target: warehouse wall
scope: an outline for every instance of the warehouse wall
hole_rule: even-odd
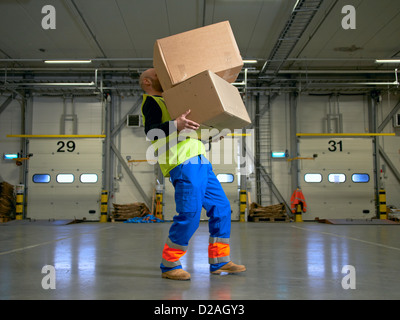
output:
[[[297,103],[297,132],[304,133],[327,133],[327,114],[335,111],[334,106],[337,107],[337,100],[339,107],[338,112],[342,114],[343,124],[343,132],[361,133],[365,133],[369,131],[368,110],[368,100],[366,96],[361,95],[339,95],[338,100],[325,96],[300,94]],[[290,150],[290,111],[289,94],[282,94],[273,101],[271,109],[272,150]],[[290,162],[279,160],[273,160],[272,165],[272,177],[274,182],[284,197],[289,200],[293,190],[291,190]],[[387,204],[400,208],[400,185],[391,171],[387,168],[385,176],[383,180],[387,193]],[[398,170],[400,170],[400,137],[379,137],[380,144]],[[393,108],[398,101],[399,96],[393,96],[383,95],[381,103],[378,104],[378,126],[386,116]],[[382,132],[388,133],[395,132],[391,121]],[[267,104],[267,96],[261,96],[260,105]],[[384,160],[380,160],[382,165]]]
[[[77,117],[77,134],[104,134],[104,126],[103,119],[105,112],[105,104],[95,97],[74,97],[73,103],[71,98],[34,96],[27,104],[28,114],[32,119],[32,134],[60,134],[60,128],[61,116],[65,109],[67,114],[74,112]],[[297,132],[327,132],[326,121],[326,115],[335,111],[333,107],[337,101],[327,96],[314,96],[300,93],[297,104]],[[285,93],[277,97],[271,105],[272,150],[290,150],[290,113],[289,94]],[[368,102],[366,96],[352,96],[342,95],[338,97],[339,107],[338,112],[342,114],[344,132],[368,132]],[[1,153],[8,152],[17,152],[21,149],[19,138],[6,138],[6,134],[21,134],[21,103],[17,100],[13,100],[0,116],[0,135]],[[135,160],[145,160],[147,149],[151,143],[145,139],[143,128],[129,128],[124,125],[119,134],[112,140],[124,159],[128,156]],[[115,174],[113,178],[114,193],[110,202],[121,203],[129,203],[139,201],[143,201],[137,189],[117,159],[113,156],[113,166]],[[151,199],[156,182],[156,171],[158,166],[143,162],[128,163],[130,169],[147,195]],[[288,161],[274,160],[272,164],[272,179],[284,197],[289,201],[292,191],[290,165]],[[381,177],[387,192],[387,204],[400,207],[400,185],[391,171],[387,168],[386,173]],[[114,108],[114,125],[124,118],[127,112],[141,99],[141,95],[134,96],[119,96],[115,101]],[[382,137],[379,142],[396,167],[400,172],[400,145],[398,137]],[[12,184],[17,184],[21,182],[21,168],[16,166],[14,161],[7,161],[0,159],[0,174],[4,180]],[[382,121],[398,101],[399,97],[387,95],[382,96],[382,101],[378,106],[378,124]],[[72,123],[66,121],[66,133],[72,133]],[[249,178],[249,187],[255,192],[254,177]],[[260,106],[266,105],[267,101],[267,96],[260,96]],[[394,132],[391,121],[383,132]],[[249,104],[250,114],[254,113],[254,100]],[[8,96],[1,96],[0,103],[4,102]],[[140,106],[133,113],[140,114]]]
[[[60,134],[61,118],[65,107],[65,114],[69,115],[76,114],[77,118],[77,130],[76,134],[85,135],[85,134],[96,135],[102,134],[103,126],[102,120],[103,108],[104,108],[100,100],[94,97],[49,97],[37,96],[39,97],[33,97],[32,108],[32,134]],[[73,121],[69,120],[65,120],[65,134],[73,134]]]
[[[394,128],[391,120],[382,132],[387,133],[396,132],[396,137],[379,137],[379,143],[395,167],[400,173],[400,128]],[[386,164],[386,172],[381,174],[381,180],[387,193],[387,205],[393,205],[397,208],[400,208],[400,183]],[[399,101],[400,95],[390,94],[385,94],[378,110],[378,125],[382,122]],[[381,156],[381,165],[385,163]]]
[[[83,135],[88,134],[94,135],[105,134],[105,125],[104,121],[106,104],[95,97],[74,97],[73,101],[69,96],[65,99],[62,97],[37,97],[33,99],[32,108],[32,134],[60,134],[61,117],[65,109],[65,114],[76,114],[77,118],[77,134]],[[123,125],[120,131],[112,140],[117,149],[125,160],[128,155],[132,159],[141,160],[146,159],[145,154],[150,142],[146,141],[143,128],[129,128]],[[129,203],[139,201],[143,201],[137,189],[125,170],[121,165],[113,152],[111,154],[112,166],[114,174],[112,178],[114,193],[110,193],[111,196],[110,203]],[[154,170],[156,166],[140,162],[136,163],[128,164],[132,172],[150,199],[154,185]],[[126,114],[141,96],[116,96],[112,105],[113,122],[112,127],[116,126],[121,119],[125,119]],[[72,121],[65,121],[65,134],[73,134],[73,126]],[[137,114],[140,110],[140,107],[133,113]]]
[[[148,196],[151,200],[156,181],[156,171],[159,166],[155,163],[142,162],[146,159],[146,154],[148,147],[152,144],[146,138],[143,127],[136,128],[123,125],[118,137],[116,137],[115,144],[121,153],[123,158],[130,157],[130,160],[137,160],[140,162],[130,162],[128,165],[131,171],[140,184],[142,189]],[[121,204],[136,202],[144,202],[136,187],[124,169],[118,161],[114,161],[114,166],[116,174],[114,180],[114,197],[113,202]],[[130,111],[133,106],[137,105],[136,110],[130,114],[141,114],[141,103],[142,95],[136,95],[127,97],[123,96],[118,97],[115,104],[116,110],[116,116],[115,123],[119,122],[119,119],[124,119],[124,116]]]
[[[21,105],[19,100],[13,100],[0,115],[0,151],[1,155],[0,164],[0,175],[3,180],[14,185],[20,183],[20,169],[16,166],[15,161],[5,160],[3,158],[3,153],[20,153],[21,147],[19,139],[5,137],[9,134],[21,134]],[[4,96],[0,96],[0,106],[8,99],[8,95]]]

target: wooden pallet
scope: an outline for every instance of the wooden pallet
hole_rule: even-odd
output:
[[[123,222],[128,220],[132,218],[138,217],[139,216],[134,216],[124,217],[111,215],[110,218],[111,222]]]
[[[285,216],[277,217],[266,217],[261,216],[257,217],[249,217],[248,221],[249,220],[251,222],[290,222],[290,218]]]
[[[388,220],[394,221],[396,222],[400,222],[400,212],[396,211],[395,213],[389,212],[387,214]]]
[[[144,216],[147,214],[151,214],[148,208],[144,203],[136,202],[135,203],[125,204],[119,204],[113,203],[114,210],[112,212],[110,217],[111,221],[112,222],[121,221],[125,221],[132,218]]]
[[[285,211],[285,207],[283,203],[267,206],[261,206],[258,204],[253,202],[250,206],[248,221],[253,222],[290,222],[290,218],[286,215]]]
[[[5,223],[11,221],[11,218],[7,216],[0,216],[0,223]]]

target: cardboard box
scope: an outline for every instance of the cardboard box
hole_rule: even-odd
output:
[[[250,124],[251,122],[245,106],[237,88],[209,70],[207,70],[195,76],[164,92],[163,95],[166,105],[172,119],[176,118],[185,112],[190,108],[191,112],[187,118],[197,122],[205,128],[215,128],[221,131],[226,128],[232,132],[236,129],[240,129]]]
[[[222,22],[167,37],[156,41],[154,46],[153,63],[162,86],[165,91],[178,84],[206,70],[210,70],[232,84],[236,80],[243,66],[243,62],[230,25],[228,21]]]

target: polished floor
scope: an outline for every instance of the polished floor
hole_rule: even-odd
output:
[[[174,281],[161,278],[159,266],[161,251],[171,223],[139,224],[115,223],[81,223],[67,225],[55,222],[15,222],[0,224],[0,299],[108,299],[147,299],[156,300],[183,299],[188,300],[257,299],[400,299],[400,225],[331,225],[311,222],[295,223],[232,223],[231,256],[234,262],[247,265],[247,272],[235,275],[210,275],[207,259],[208,225],[203,221],[190,244],[188,252],[181,262],[192,277],[191,281]],[[46,265],[53,266],[56,288],[43,289],[42,283],[51,274],[41,270]],[[346,289],[346,284],[356,287]]]

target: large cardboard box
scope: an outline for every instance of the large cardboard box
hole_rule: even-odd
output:
[[[202,125],[202,128],[215,128],[219,130],[228,129],[232,132],[236,129],[240,129],[250,124],[251,122],[241,96],[237,88],[209,70],[207,70],[191,78],[164,92],[163,95],[166,105],[172,119],[176,118],[185,112],[190,108],[191,112],[187,118],[197,122]]]
[[[243,66],[243,62],[230,25],[229,21],[222,22],[203,27],[157,40],[154,45],[153,64],[164,91],[193,76],[206,70],[210,70],[232,84],[236,80]]]

